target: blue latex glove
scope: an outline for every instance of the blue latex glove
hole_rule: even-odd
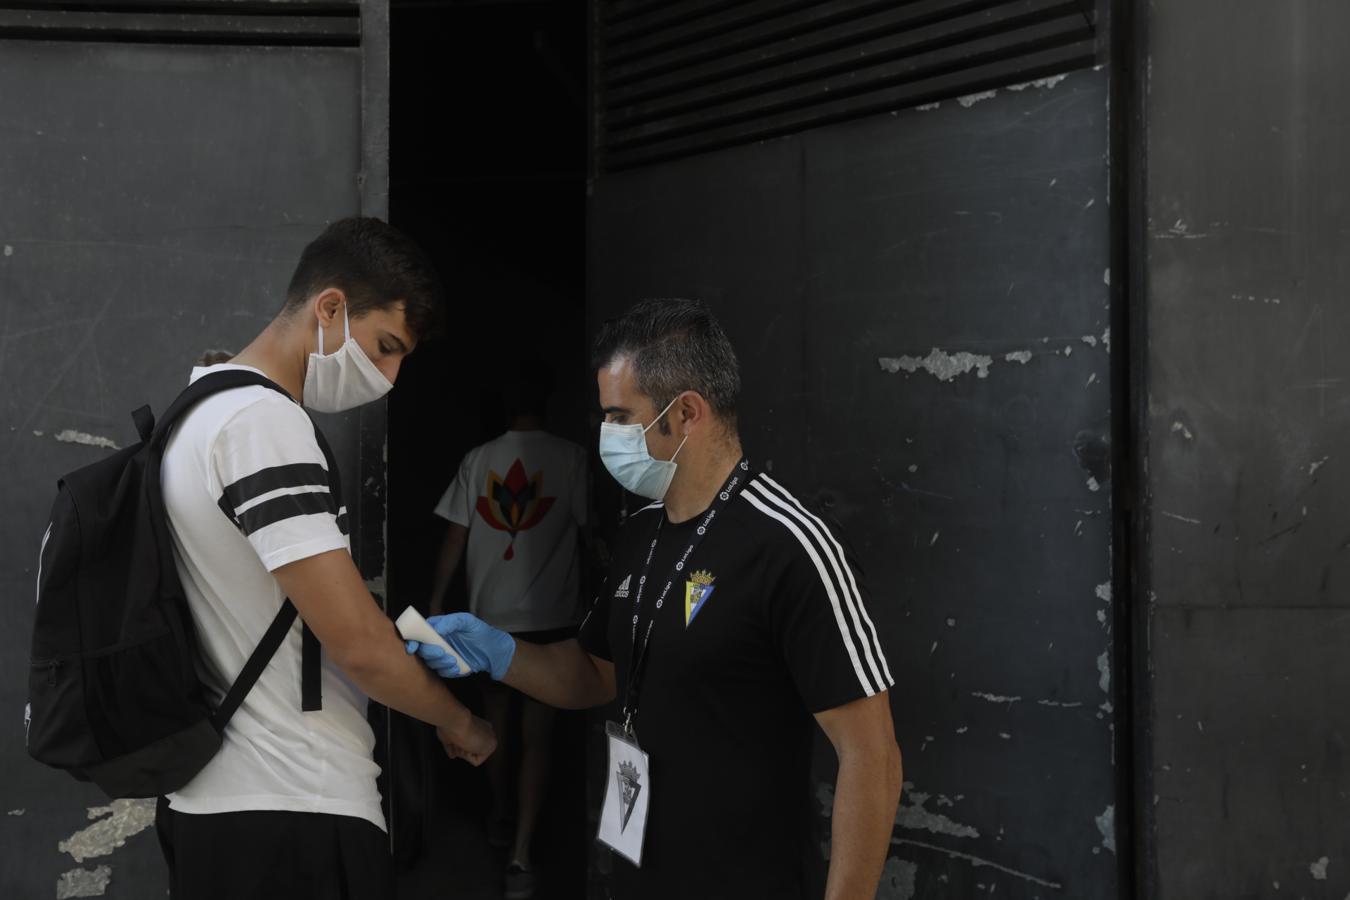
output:
[[[429,617],[428,624],[445,639],[470,671],[460,674],[455,658],[438,647],[414,641],[406,641],[407,653],[416,653],[428,667],[443,677],[461,677],[465,674],[487,672],[495,680],[501,681],[509,668],[516,649],[515,639],[505,632],[488,625],[468,612]]]

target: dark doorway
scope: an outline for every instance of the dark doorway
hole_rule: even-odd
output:
[[[589,381],[585,367],[586,14],[584,5],[567,2],[393,2],[391,13],[391,221],[414,235],[435,258],[446,281],[450,315],[447,337],[420,349],[408,360],[391,401],[388,448],[389,519],[389,591],[392,610],[415,604],[424,610],[445,525],[432,511],[466,451],[502,433],[498,388],[503,377],[529,363],[544,362],[555,383],[548,430],[588,446]],[[506,853],[491,849],[484,833],[490,800],[485,773],[441,758],[429,730],[405,721],[394,724],[395,772],[421,772],[389,788],[395,804],[395,839],[404,896],[428,896],[454,889],[457,897],[499,898]],[[533,847],[540,899],[583,896],[587,838],[583,774],[584,716],[572,713],[556,720],[554,773]],[[455,688],[470,706],[481,702],[473,683]],[[465,602],[462,573],[450,601]]]

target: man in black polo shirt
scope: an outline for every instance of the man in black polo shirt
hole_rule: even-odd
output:
[[[610,765],[600,838],[618,850],[612,889],[616,898],[803,898],[809,815],[807,783],[812,734],[818,722],[839,757],[827,898],[872,898],[878,886],[900,792],[901,764],[886,693],[893,682],[855,561],[835,534],[775,480],[744,460],[737,430],[738,363],[729,341],[704,305],[687,301],[645,301],[603,328],[596,345],[597,380],[606,418],[599,451],[607,469],[626,489],[657,501],[629,517],[615,542],[609,578],[576,639],[541,647],[518,641],[464,613],[431,620],[467,665],[551,705],[576,709],[621,700],[621,714],[609,727]],[[411,645],[437,672],[457,674],[455,660],[435,647]]]

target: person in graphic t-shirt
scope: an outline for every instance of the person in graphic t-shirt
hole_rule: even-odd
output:
[[[374,900],[392,897],[391,863],[372,753],[375,739],[366,719],[367,696],[436,726],[447,752],[480,764],[496,747],[492,727],[462,706],[433,674],[407,656],[393,624],[376,603],[349,554],[348,521],[307,411],[338,412],[377,400],[391,389],[403,359],[436,328],[441,313],[438,281],[426,257],[404,235],[378,219],[352,218],[332,224],[303,250],[279,315],[233,360],[194,368],[192,381],[223,370],[243,369],[264,375],[287,393],[251,385],[211,395],[188,412],[176,427],[163,454],[162,484],[176,564],[200,644],[200,675],[219,703],[288,597],[300,613],[293,627],[225,730],[221,749],[190,783],[160,801],[155,823],[169,869],[171,896],[180,900],[255,900],[262,897]],[[302,710],[302,621],[321,644],[321,709]]]
[[[450,523],[439,557],[432,590],[431,613],[444,612],[446,591],[462,559],[466,563],[470,611],[494,626],[538,645],[574,638],[580,617],[578,538],[587,524],[587,458],[585,449],[543,430],[550,383],[541,367],[529,367],[506,378],[501,388],[509,427],[503,435],[467,453],[434,512]],[[510,847],[504,895],[509,900],[531,897],[535,887],[529,849],[549,773],[553,708],[520,694],[522,757],[516,783],[515,828],[510,828],[508,750],[504,743],[487,764],[493,791],[493,809],[488,822],[489,841],[503,849]],[[512,690],[489,680],[484,685],[486,710],[500,741],[507,739]]]

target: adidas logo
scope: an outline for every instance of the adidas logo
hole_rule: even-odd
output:
[[[628,599],[630,595],[631,574],[623,580],[613,596],[617,599]]]

